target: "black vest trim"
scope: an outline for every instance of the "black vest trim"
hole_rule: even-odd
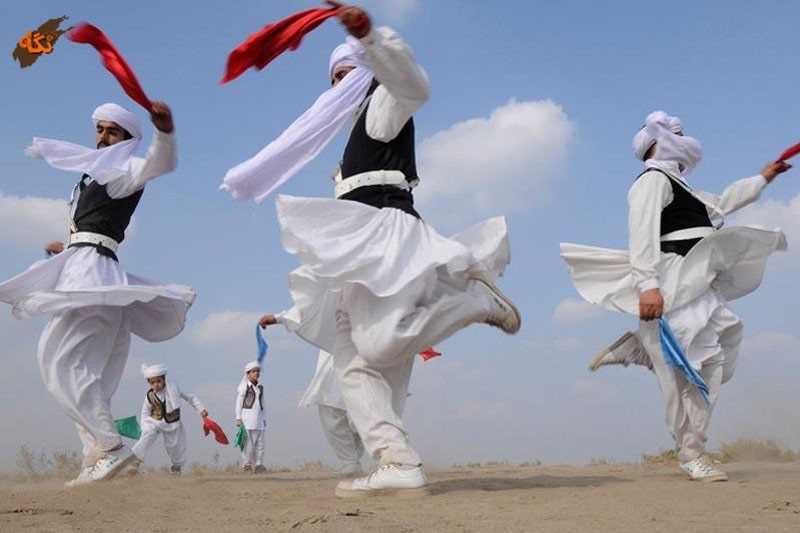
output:
[[[88,175],[84,174],[79,183],[80,194],[72,218],[72,231],[77,232],[90,232],[104,235],[120,243],[125,239],[125,231],[144,191],[142,189],[124,198],[117,199],[111,198],[108,194],[105,186],[93,181],[87,182]],[[104,247],[97,247],[99,253],[116,259],[115,255],[109,250],[103,251]],[[88,243],[82,243],[81,245],[95,246]]]
[[[713,227],[705,204],[691,194],[686,188],[667,173],[659,169],[651,167],[640,174],[636,179],[648,172],[655,171],[660,173],[667,177],[672,188],[673,196],[672,202],[661,211],[660,235],[665,235],[680,230],[698,227]]]
[[[261,384],[257,385],[260,394],[256,395],[255,389],[252,384],[248,383],[242,407],[244,409],[252,409],[255,403],[256,396],[258,396],[259,406],[262,411],[263,409],[263,387]]]
[[[156,393],[151,388],[146,395],[147,399],[151,407],[151,417],[158,420],[163,420],[168,423],[173,423],[180,420],[180,407],[168,413],[166,407],[166,402],[159,399]]]

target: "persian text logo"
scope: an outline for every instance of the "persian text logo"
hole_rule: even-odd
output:
[[[59,28],[60,24],[70,17],[64,16],[59,18],[50,19],[40,26],[35,30],[27,31],[19,40],[16,47],[12,53],[12,58],[20,63],[20,68],[25,68],[30,66],[38,60],[41,55],[52,53],[54,45],[61,35],[71,30],[72,26],[63,30]]]

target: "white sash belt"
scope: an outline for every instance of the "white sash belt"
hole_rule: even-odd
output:
[[[90,232],[78,232],[70,234],[69,245],[83,243],[85,243],[102,246],[116,254],[118,249],[119,243],[109,237],[101,234]]]
[[[703,238],[714,232],[714,228],[707,226],[688,228],[671,232],[660,237],[661,242],[669,241],[686,240]]]
[[[335,198],[339,198],[344,195],[360,187],[379,185],[391,185],[407,191],[409,191],[413,188],[405,178],[403,172],[395,170],[380,170],[376,171],[370,171],[354,175],[342,180],[338,180],[335,189]]]

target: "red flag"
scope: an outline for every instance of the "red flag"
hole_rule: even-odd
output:
[[[228,444],[229,442],[227,437],[221,427],[213,420],[207,416],[203,420],[203,426],[204,436],[208,436],[210,431],[214,433],[214,437],[217,442],[221,444]]]
[[[250,67],[254,67],[260,70],[264,68],[273,60],[285,51],[298,49],[303,37],[327,19],[336,15],[339,7],[329,8],[323,8],[311,9],[297,13],[277,22],[268,25],[258,32],[251,35],[240,45],[230,53],[226,66],[225,74],[219,84],[224,84],[238,77]]]
[[[800,153],[800,142],[784,151],[778,159],[778,161],[784,161]]]
[[[112,42],[99,28],[84,22],[69,33],[68,38],[72,41],[78,43],[89,44],[95,48],[100,54],[104,65],[118,81],[128,96],[149,111],[152,111],[152,104],[141,87],[133,71]]]
[[[432,347],[430,347],[418,353],[425,362],[435,357],[443,355]]]

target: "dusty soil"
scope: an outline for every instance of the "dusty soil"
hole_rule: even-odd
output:
[[[71,531],[94,532],[253,531],[342,532],[377,531],[381,532],[534,531],[648,532],[733,531],[800,532],[800,463],[789,463],[740,463],[724,465],[731,479],[726,483],[703,484],[689,481],[672,465],[530,466],[461,467],[429,470],[432,496],[411,500],[376,498],[343,501],[332,494],[338,479],[321,470],[256,475],[186,474],[179,478],[157,473],[115,479],[103,484],[66,490],[62,480],[18,481],[7,479],[0,481],[0,531],[52,532]]]

